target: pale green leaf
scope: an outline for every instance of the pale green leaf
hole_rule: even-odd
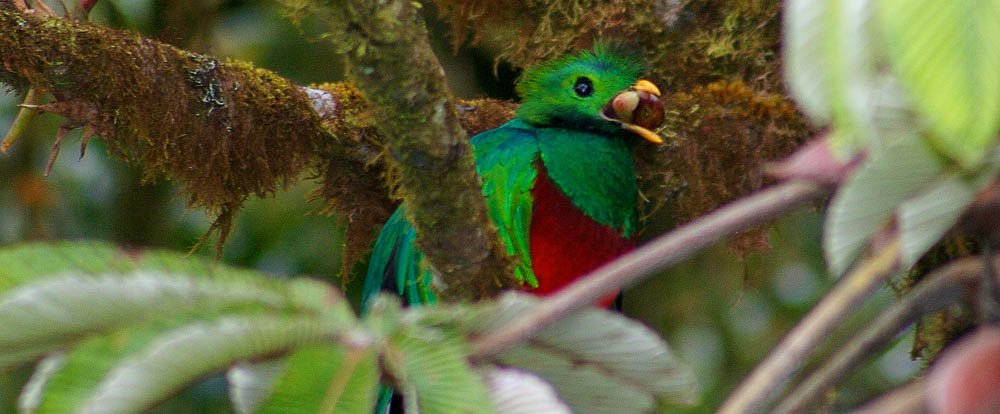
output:
[[[667,344],[648,328],[619,314],[597,309],[587,309],[577,313],[544,329],[528,341],[500,354],[496,359],[499,363],[524,369],[535,373],[554,386],[562,400],[568,403],[576,413],[646,413],[654,407],[656,400],[667,400],[680,403],[694,403],[699,394],[694,372],[673,354]],[[522,313],[538,300],[512,293],[504,295],[494,318],[481,328],[487,330]]]
[[[83,334],[106,331],[153,317],[163,318],[194,311],[210,314],[226,311],[248,311],[264,309],[310,311],[317,314],[336,315],[330,319],[346,323],[353,317],[348,305],[330,285],[304,279],[283,283],[259,277],[225,278],[201,277],[136,270],[131,275],[78,276],[74,275],[35,278],[0,295],[0,363],[12,364],[32,359],[64,343],[75,341]],[[327,309],[299,307],[304,302],[315,302],[315,298],[299,299],[307,288],[325,296]]]
[[[111,245],[97,242],[64,242],[60,243],[35,243],[7,246],[0,250],[0,294],[9,289],[34,278],[64,273],[70,270],[83,274],[97,274],[133,270],[135,265],[129,260],[116,260],[120,257],[125,256],[124,252]]]
[[[479,376],[472,371],[466,360],[469,351],[464,339],[456,333],[442,329],[414,326],[405,326],[391,338],[386,351],[388,369],[397,377],[405,395],[416,395],[420,414],[479,413],[492,413],[491,406],[486,388]],[[412,399],[408,399],[407,404],[413,404]]]
[[[262,402],[270,396],[277,380],[284,372],[287,365],[285,358],[251,363],[242,361],[229,369],[226,374],[228,385],[229,396],[235,411],[239,414],[251,414],[255,412]]]
[[[269,395],[255,412],[260,413],[292,414],[299,413],[344,413],[371,414],[374,407],[379,376],[377,353],[370,342],[360,341],[347,341],[349,346],[309,346],[298,350],[286,359],[283,371],[275,380],[272,388],[268,391]]]
[[[207,374],[220,371],[237,361],[265,356],[330,339],[334,333],[322,321],[313,318],[255,315],[222,317],[216,320],[189,323],[156,335],[147,343],[140,345],[136,351],[121,355],[95,387],[86,389],[85,397],[74,411],[82,413],[126,413],[141,412]]]
[[[859,0],[790,0],[784,3],[784,36],[785,76],[792,94],[806,113],[819,125],[832,125],[834,133],[829,136],[835,152],[847,158],[876,142],[886,130],[901,129],[910,132],[918,130],[920,124],[913,122],[908,106],[892,75],[879,69],[882,56],[874,23],[874,7],[871,1]]]
[[[927,188],[920,194],[902,203],[897,210],[897,224],[901,250],[901,261],[904,267],[912,266],[929,249],[936,243],[956,224],[976,198],[977,194],[992,183],[1000,170],[1000,154],[994,153],[985,167],[974,175],[951,173],[942,177]]]
[[[331,286],[314,280],[300,279],[289,281],[274,280],[259,272],[230,267],[205,258],[192,257],[186,254],[160,250],[127,251],[106,243],[88,241],[51,243],[26,243],[0,248],[0,298],[7,296],[8,292],[27,283],[59,276],[102,277],[109,275],[129,275],[135,273],[171,275],[180,279],[190,279],[191,287],[180,286],[183,282],[175,282],[173,286],[138,286],[143,295],[154,297],[163,294],[175,301],[175,296],[189,296],[184,303],[213,303],[218,292],[232,290],[220,301],[228,306],[244,306],[245,298],[261,295],[256,301],[265,306],[307,312],[325,313],[334,319],[343,318],[345,311],[350,315],[349,306]],[[125,317],[134,313],[122,311]]]
[[[948,231],[955,224],[975,198],[976,189],[970,183],[958,176],[952,175],[935,183],[925,192],[902,203],[898,208],[897,217],[901,263],[904,268],[910,267]]]
[[[1000,11],[1000,0],[884,0],[878,2],[878,17],[885,34],[886,43],[894,70],[911,96],[918,111],[928,122],[934,134],[928,137],[937,149],[968,169],[977,167],[994,143],[1000,122]]]
[[[935,154],[919,139],[912,137],[898,140],[883,151],[872,151],[868,158],[838,191],[828,209],[824,226],[823,248],[831,274],[838,276],[846,270],[872,236],[886,226],[897,206],[903,201],[913,195],[943,171],[942,164]]]
[[[45,381],[41,382],[37,390],[25,389],[25,393],[37,394],[37,396],[21,395],[27,399],[36,400],[37,413],[65,413],[76,412],[86,397],[96,389],[111,368],[118,362],[129,355],[139,351],[161,332],[178,326],[182,321],[176,320],[171,322],[159,321],[117,330],[98,336],[94,336],[78,341],[72,350],[67,352],[56,370],[48,370]]]
[[[573,414],[568,406],[560,400],[551,385],[530,372],[509,368],[490,368],[483,375],[488,388],[495,412],[502,414],[536,414],[540,413],[555,414]]]
[[[828,60],[829,56],[821,45],[828,43],[827,33],[829,4],[829,0],[787,0],[784,4],[784,65],[785,75],[790,91],[805,113],[818,125],[828,125],[832,120],[832,109],[829,84],[827,82]]]

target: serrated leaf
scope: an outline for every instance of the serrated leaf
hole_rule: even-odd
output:
[[[681,403],[693,403],[698,397],[696,379],[692,370],[673,355],[667,344],[648,328],[619,314],[597,309],[586,309],[543,330],[528,341],[498,355],[497,362],[531,371],[548,381],[558,392],[561,399],[570,405],[575,413],[646,413],[654,407],[656,400],[663,399]],[[538,300],[511,292],[503,296],[492,320],[485,323],[481,329],[488,330],[522,313]]]
[[[238,363],[229,369],[226,374],[228,386],[228,393],[234,409],[239,414],[253,414],[265,399],[270,396],[279,376],[284,373],[287,363],[285,358],[254,363],[244,362]]]
[[[237,361],[265,356],[329,339],[334,333],[321,321],[313,318],[255,315],[223,317],[216,320],[186,323],[177,328],[153,334],[148,341],[139,340],[130,347],[134,352],[110,355],[114,362],[98,384],[74,390],[52,389],[54,394],[65,395],[68,391],[84,397],[66,407],[80,413],[131,413],[146,410],[159,401],[179,391],[185,386],[210,373],[220,371]],[[81,355],[74,351],[67,362],[67,368],[76,356],[82,361],[95,355]],[[50,391],[59,372],[53,378],[45,393]],[[126,333],[131,336],[134,329]]]
[[[106,243],[86,241],[51,243],[30,243],[6,246],[0,250],[0,298],[4,297],[12,290],[28,283],[58,276],[101,277],[108,275],[152,274],[177,275],[182,278],[190,278],[194,288],[208,291],[155,292],[155,287],[144,287],[142,292],[153,297],[163,293],[175,293],[179,295],[190,295],[189,302],[214,300],[212,294],[218,291],[231,290],[227,303],[233,302],[233,298],[262,295],[258,300],[262,305],[317,312],[338,312],[349,311],[349,306],[339,293],[328,285],[315,280],[299,279],[288,281],[273,280],[262,273],[223,265],[208,259],[193,257],[185,254],[160,250],[127,251]]]
[[[910,267],[955,224],[975,198],[976,188],[962,178],[952,175],[932,185],[927,191],[900,204],[897,214],[897,225],[900,243],[900,253],[901,263],[904,268]]]
[[[358,346],[310,346],[298,350],[287,358],[283,372],[277,379],[269,395],[256,412],[261,413],[346,413],[371,414],[374,406],[379,376],[377,354],[373,345],[359,343]]]
[[[908,200],[901,204],[897,211],[898,232],[901,243],[901,261],[904,267],[912,266],[931,247],[947,233],[959,220],[976,198],[977,194],[992,183],[1000,170],[1000,154],[994,153],[991,157],[987,166],[972,176],[954,173],[948,174],[932,184],[919,195]]]
[[[326,295],[327,310],[310,309],[317,313],[341,315],[332,319],[348,323],[352,317],[347,304],[330,286],[306,280],[290,282],[283,284],[266,280],[262,277],[221,279],[135,270],[132,275],[62,276],[34,279],[4,293],[0,298],[0,363],[11,364],[34,358],[64,343],[74,341],[82,334],[106,331],[152,317],[162,318],[193,311],[211,314],[227,310],[293,310],[299,308],[301,301],[295,300],[296,294],[305,285]]]
[[[943,165],[934,153],[919,139],[912,137],[897,140],[883,151],[873,151],[869,157],[837,192],[828,209],[824,225],[823,246],[828,265],[832,274],[839,277],[854,260],[868,240],[888,223],[896,207],[904,200],[910,197],[943,171]]]
[[[486,388],[479,377],[473,373],[466,360],[469,351],[465,342],[458,334],[441,329],[411,326],[402,329],[393,336],[387,346],[386,356],[388,368],[398,379],[404,395],[416,395],[419,408],[421,414],[477,413],[492,413],[490,402]],[[406,403],[412,404],[412,397]]]
[[[879,2],[878,17],[884,32],[893,68],[912,97],[917,110],[928,121],[934,134],[929,137],[937,149],[970,170],[978,166],[993,144],[1000,125],[1000,47],[997,42],[1000,37],[1000,0],[884,0]]]
[[[535,414],[539,413],[556,414],[573,414],[568,406],[560,400],[552,386],[537,376],[526,371],[509,368],[493,368],[484,373],[484,380],[487,385],[494,410],[500,414]]]
[[[129,260],[115,260],[122,252],[110,245],[97,242],[73,242],[71,243],[33,243],[11,246],[0,249],[0,294],[9,289],[27,281],[40,277],[63,273],[69,270],[80,273],[93,274],[132,270],[133,266]]]

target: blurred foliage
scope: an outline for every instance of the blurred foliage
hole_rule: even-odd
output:
[[[775,48],[778,41],[777,1],[671,1],[635,2],[642,7],[606,6],[592,12],[589,1],[534,2],[524,10],[484,1],[439,1],[440,8],[426,10],[435,46],[456,96],[511,98],[516,72],[507,62],[519,67],[588,43],[605,30],[664,31],[672,43],[639,46],[651,63],[653,72],[678,94],[677,109],[711,111],[717,119],[748,115],[730,112],[732,100],[748,101],[775,123],[757,126],[765,130],[783,122],[798,122],[783,98]],[[819,244],[821,220],[817,212],[800,212],[751,240],[772,246],[766,253],[718,246],[625,293],[625,311],[661,332],[698,374],[704,394],[699,407],[664,407],[663,412],[709,412],[833,281],[826,275]],[[174,183],[143,181],[141,172],[108,155],[98,139],[78,162],[73,150],[65,151],[48,179],[41,176],[59,119],[45,114],[31,123],[28,135],[0,160],[0,244],[29,240],[99,239],[133,247],[160,247],[187,252],[212,223],[203,211],[187,210]],[[245,60],[302,84],[338,81],[342,74],[340,60],[330,42],[310,41],[310,27],[296,28],[270,0],[100,0],[91,15],[93,21],[114,27],[128,28],[192,51]],[[250,199],[238,215],[221,259],[227,263],[260,269],[278,276],[303,273],[333,278],[339,273],[344,236],[336,218],[318,213],[324,206],[305,197],[317,186],[306,179],[265,199]],[[840,392],[858,401],[905,379],[915,368],[898,346],[869,368],[859,373]],[[213,377],[161,406],[158,413],[231,412],[222,377]],[[669,230],[677,220],[686,219],[762,184],[762,178],[742,170],[720,174],[754,182],[738,192],[716,195],[713,200],[686,199],[688,208],[667,202],[645,233],[650,237]],[[486,33],[468,31],[475,19],[497,18],[497,14],[481,13],[484,7],[516,14],[517,26]],[[806,127],[797,123],[753,159],[773,159],[791,148]],[[28,374],[17,372],[0,377],[0,413],[11,412],[16,392]],[[16,111],[17,95],[0,93],[0,130],[5,132]],[[584,29],[563,33],[565,26],[582,21],[590,22]],[[714,125],[682,125],[692,133]],[[679,111],[679,122],[691,121],[690,112]],[[704,154],[682,156],[686,162],[697,162]],[[78,132],[67,135],[66,143],[79,141]],[[192,254],[210,256],[210,249],[204,247]],[[702,182],[712,183],[721,178],[708,175]],[[516,41],[530,32],[532,42]],[[636,25],[615,24],[625,17]],[[700,195],[718,190],[706,185]],[[741,145],[730,149],[748,156]],[[756,166],[731,161],[745,169]],[[567,38],[543,34],[568,33]],[[884,291],[880,303],[891,300]],[[349,295],[361,290],[348,286]],[[685,165],[689,169],[707,166]]]

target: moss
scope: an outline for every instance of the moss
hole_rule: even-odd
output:
[[[0,38],[0,59],[6,71],[14,73],[58,99],[44,109],[67,117],[71,125],[90,125],[107,143],[110,150],[119,157],[144,167],[146,180],[165,175],[183,182],[190,206],[203,207],[219,216],[213,228],[226,235],[232,215],[249,195],[266,196],[295,178],[316,158],[316,144],[328,137],[309,108],[308,99],[296,86],[275,75],[239,62],[220,62],[132,34],[61,19],[22,15],[0,10],[0,31],[11,34]]]
[[[767,180],[762,171],[764,163],[782,158],[795,149],[809,131],[792,105],[782,95],[754,91],[741,81],[714,83],[665,96],[668,116],[664,132],[673,138],[669,144],[652,153],[637,153],[639,175],[643,193],[651,200],[664,200],[670,194],[671,213],[677,221],[684,222],[700,216],[727,202],[759,189]],[[733,243],[742,250],[767,248],[767,240],[764,231],[747,233]],[[645,207],[647,215],[659,205],[654,203]]]
[[[965,303],[926,315],[917,321],[914,342],[910,354],[914,359],[921,358],[927,366],[934,361],[941,350],[958,338],[974,328],[977,322],[975,313],[970,310],[975,309],[975,295],[970,291]],[[900,279],[892,281],[891,285],[898,297],[906,294],[930,272],[956,259],[978,254],[979,250],[974,240],[966,236],[954,235],[944,239],[928,252]]]

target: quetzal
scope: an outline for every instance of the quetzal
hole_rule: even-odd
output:
[[[634,247],[637,227],[638,188],[630,148],[637,135],[655,143],[663,142],[651,129],[663,121],[663,108],[656,85],[638,78],[643,66],[636,60],[600,47],[526,69],[515,87],[522,100],[513,120],[470,138],[488,210],[508,253],[517,259],[515,275],[525,290],[542,295],[557,291],[579,277]],[[385,289],[401,296],[407,305],[436,303],[432,273],[423,262],[423,255],[415,243],[416,232],[407,219],[404,204],[386,222],[375,244],[366,277],[362,300],[362,314],[366,311],[376,293]],[[385,412],[388,393],[382,392],[379,410]],[[608,306],[613,296],[601,301]]]

